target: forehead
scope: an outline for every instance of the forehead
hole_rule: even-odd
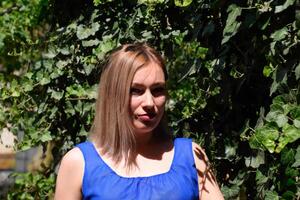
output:
[[[155,63],[149,63],[149,64],[142,67],[135,72],[133,79],[132,84],[152,84],[161,83],[165,83],[165,77],[162,67]]]

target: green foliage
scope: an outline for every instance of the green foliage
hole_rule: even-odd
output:
[[[47,30],[47,25],[42,23],[46,19],[47,13],[47,7],[49,4],[48,0],[35,0],[31,1],[27,0],[2,0],[0,8],[0,62],[3,66],[5,70],[11,70],[22,67],[26,62],[29,63],[29,60],[33,59],[37,50],[30,47],[37,47],[41,39],[42,41]]]
[[[83,15],[67,24],[57,27],[48,28],[50,18],[43,17],[43,10],[49,1],[33,1],[32,5],[25,1],[16,1],[16,5],[23,5],[24,12],[10,12],[0,17],[0,63],[4,69],[0,75],[0,128],[6,127],[16,134],[20,130],[24,132],[24,137],[19,143],[19,149],[24,150],[34,146],[41,145],[45,147],[50,143],[54,144],[52,151],[54,159],[44,172],[19,175],[8,199],[45,199],[53,193],[55,170],[62,155],[77,143],[86,140],[94,114],[94,106],[98,81],[105,54],[119,45],[133,41],[148,42],[158,49],[165,57],[170,76],[168,81],[169,95],[167,110],[170,123],[174,136],[189,136],[206,148],[206,152],[213,164],[226,199],[300,199],[299,167],[300,151],[299,139],[300,133],[299,79],[300,75],[299,48],[299,3],[293,0],[275,1],[237,1],[233,3],[225,1],[138,1],[125,1],[93,0],[94,5],[81,8]],[[15,8],[9,1],[3,1],[4,8]],[[4,19],[15,20],[17,24],[5,23]],[[55,7],[47,11],[51,14],[60,7]],[[43,35],[42,30],[52,30]],[[10,52],[17,52],[12,57]]]
[[[54,174],[50,175],[49,177],[45,177],[44,175],[37,173],[26,173],[20,174],[22,173],[16,174],[18,173],[12,175],[15,179],[15,183],[14,188],[15,192],[8,194],[7,199],[10,200],[18,199],[23,200],[28,200],[45,199],[49,199],[53,198],[54,192],[53,188],[53,184],[55,184],[55,179]]]

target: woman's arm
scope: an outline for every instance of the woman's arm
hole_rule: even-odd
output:
[[[216,179],[209,165],[209,162],[207,157],[205,153],[198,144],[194,143],[193,144],[193,149],[195,164],[197,169],[198,175],[199,190],[200,194],[199,198],[202,200],[224,200],[224,198],[217,183]]]
[[[55,195],[54,199],[57,200],[78,200],[82,199],[81,189],[82,185],[83,174],[84,168],[84,159],[82,154],[79,148],[75,148],[71,150],[63,157],[63,158],[60,165],[56,182],[56,186]]]

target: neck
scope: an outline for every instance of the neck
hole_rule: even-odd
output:
[[[144,149],[150,146],[154,143],[155,137],[153,137],[153,132],[149,133],[138,135],[136,137],[136,149],[138,153],[139,151]]]

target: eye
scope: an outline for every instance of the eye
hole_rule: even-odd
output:
[[[165,87],[157,87],[153,89],[151,90],[153,91],[151,91],[154,96],[159,96],[165,94]]]
[[[138,88],[133,87],[130,89],[130,93],[133,95],[142,95],[144,91],[143,90]]]

